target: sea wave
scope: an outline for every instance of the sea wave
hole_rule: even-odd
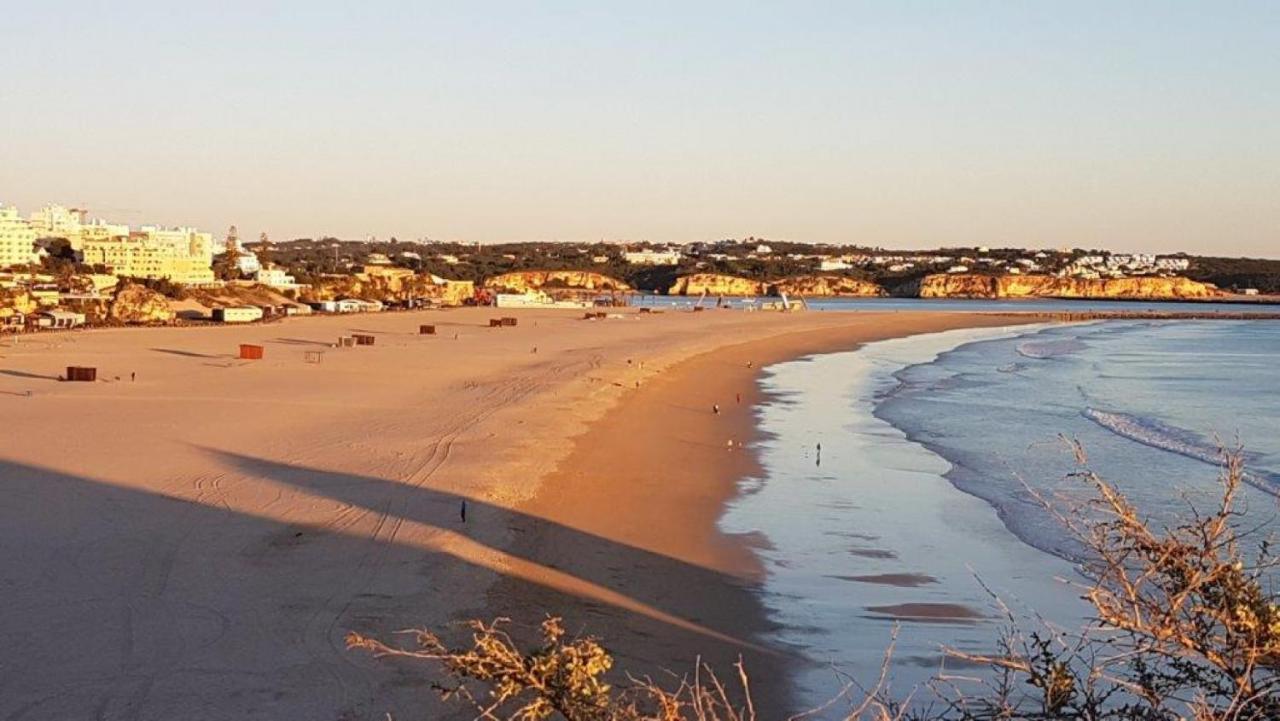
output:
[[[1046,359],[1075,353],[1088,348],[1087,344],[1077,338],[1062,338],[1060,339],[1028,340],[1017,344],[1015,348],[1018,354],[1031,359]]]
[[[1142,444],[1219,466],[1223,463],[1223,446],[1207,440],[1195,432],[1169,425],[1158,420],[1124,413],[1105,411],[1089,407],[1082,412],[1085,417],[1116,434]],[[1274,474],[1246,470],[1242,478],[1246,483],[1274,496],[1280,496],[1280,479]],[[1245,462],[1249,461],[1250,457],[1246,455]]]

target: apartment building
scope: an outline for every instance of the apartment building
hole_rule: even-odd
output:
[[[36,262],[35,242],[39,236],[27,220],[21,218],[16,208],[0,206],[0,268],[25,265]]]
[[[153,226],[145,226],[139,230],[122,236],[82,239],[81,250],[85,264],[108,266],[115,275],[145,278],[166,278],[176,283],[193,285],[213,283],[212,258],[213,239],[211,234],[203,233],[191,228],[164,229]]]

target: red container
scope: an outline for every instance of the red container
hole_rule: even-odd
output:
[[[241,344],[239,347],[239,358],[255,360],[262,359],[264,354],[264,350],[262,346],[249,344]]]

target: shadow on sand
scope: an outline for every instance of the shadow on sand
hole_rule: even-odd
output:
[[[332,347],[333,343],[323,341],[303,339],[293,338],[281,338],[274,339],[268,342],[290,345],[312,346],[321,347]]]
[[[0,660],[10,692],[0,696],[0,718],[158,718],[383,719],[388,711],[396,717],[471,718],[453,706],[439,707],[425,667],[377,661],[344,649],[343,637],[350,629],[392,640],[400,628],[448,622],[440,608],[460,608],[462,617],[505,615],[535,625],[543,612],[563,616],[572,631],[601,635],[619,653],[621,668],[662,678],[662,666],[683,672],[692,666],[694,650],[721,669],[743,655],[749,667],[776,678],[781,656],[732,639],[740,629],[763,625],[763,610],[748,587],[735,578],[516,511],[468,498],[468,524],[458,522],[461,496],[373,477],[332,472],[206,449],[214,458],[244,475],[243,484],[266,484],[266,499],[290,488],[339,509],[324,526],[292,522],[288,507],[233,510],[225,501],[222,474],[193,478],[190,500],[0,460],[0,549],[0,588],[5,588],[6,610],[0,617]],[[698,609],[716,607],[735,627],[708,628]],[[498,547],[515,557],[508,563],[489,563]],[[784,703],[775,690],[771,705]]]
[[[2,369],[0,374],[6,375],[19,378],[40,380],[59,381],[63,379],[59,376],[53,375],[38,374],[25,371],[10,369]]]
[[[227,354],[208,354],[176,349],[156,348],[152,348],[148,350],[155,352],[185,357],[209,359],[227,357]]]

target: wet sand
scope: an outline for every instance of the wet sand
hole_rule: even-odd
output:
[[[750,539],[720,535],[715,521],[756,459],[738,444],[754,442],[755,375],[769,362],[881,338],[972,325],[1008,325],[1010,318],[948,313],[662,313],[587,322],[571,311],[517,311],[518,328],[487,329],[488,308],[452,311],[303,319],[246,327],[126,329],[30,336],[0,345],[0,491],[0,582],[7,608],[0,620],[0,718],[209,719],[383,719],[386,715],[467,718],[468,714],[436,706],[424,668],[376,661],[342,647],[347,630],[389,637],[395,630],[503,614],[532,625],[548,612],[564,616],[570,629],[600,634],[632,671],[685,670],[699,652],[716,664],[744,653],[762,669],[784,669],[785,656],[756,649],[768,623],[752,591],[762,576]],[[336,336],[363,331],[377,335],[375,347],[330,349]],[[58,382],[69,364],[98,367],[97,383]],[[780,674],[765,673],[762,694],[776,707],[786,704]],[[237,343],[261,343],[267,357],[255,362],[235,358]],[[417,336],[418,323],[436,323],[439,336]],[[307,351],[324,351],[321,363],[306,363]]]
[[[741,655],[752,674],[752,684],[766,719],[798,711],[787,686],[790,671],[813,663],[791,648],[760,648],[771,625],[757,594],[765,572],[753,549],[768,542],[767,538],[722,533],[716,525],[742,479],[762,474],[752,447],[760,438],[754,407],[763,400],[756,379],[771,364],[812,354],[852,349],[871,341],[963,327],[1011,325],[1010,317],[941,314],[891,317],[870,324],[853,319],[842,327],[788,334],[727,346],[682,362],[627,397],[575,442],[574,451],[546,481],[538,494],[519,506],[529,517],[554,518],[567,525],[638,548],[659,563],[622,564],[609,547],[564,545],[542,536],[528,537],[529,548],[545,561],[580,575],[608,577],[610,584],[627,586],[685,618],[730,636],[729,640],[662,627],[633,614],[623,615],[569,598],[548,598],[544,606],[566,609],[565,616],[582,619],[575,627],[603,636],[624,667],[657,676],[656,668],[678,674],[690,673],[698,656],[718,668],[727,668]],[[492,609],[520,608],[524,590],[501,581],[490,591]],[[956,616],[950,609],[917,609],[915,616]],[[878,558],[892,558],[893,552],[867,548],[850,551]],[[880,582],[905,584],[918,579],[905,575]]]

